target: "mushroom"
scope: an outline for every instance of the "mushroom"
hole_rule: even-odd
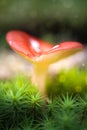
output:
[[[32,83],[36,85],[39,90],[42,94],[42,95],[46,96],[46,91],[45,84],[47,73],[47,72],[49,65],[64,58],[69,56],[77,52],[82,50],[83,49],[83,45],[82,44],[78,42],[70,41],[63,42],[59,44],[54,46],[54,45],[47,43],[28,34],[24,32],[18,30],[14,30],[9,32],[8,32],[6,36],[6,40],[13,50],[20,54],[26,58],[33,64],[34,72],[34,76],[32,78]]]

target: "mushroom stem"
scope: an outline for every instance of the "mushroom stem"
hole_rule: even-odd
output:
[[[48,66],[44,65],[40,63],[41,64],[35,64],[33,71],[32,79],[32,83],[36,86],[43,96],[46,96],[46,87],[45,89],[46,83],[46,79]]]

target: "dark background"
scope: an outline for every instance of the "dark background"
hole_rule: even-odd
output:
[[[79,41],[86,45],[87,45],[87,4],[87,0],[0,0],[0,31],[1,43],[0,41],[1,46],[7,46],[5,40],[5,35],[9,30],[18,29],[25,31],[31,34],[43,39],[52,43],[58,43],[62,41],[69,40],[74,40]]]

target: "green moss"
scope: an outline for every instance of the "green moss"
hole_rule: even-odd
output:
[[[47,81],[47,89],[48,95],[55,95],[53,96],[57,95],[56,96],[62,93],[66,93],[67,92],[73,94],[71,93],[78,94],[82,94],[80,95],[84,94],[83,95],[87,92],[87,69],[83,69],[83,70],[76,68],[74,68],[69,71],[65,71],[65,70],[58,74],[53,80],[49,77]]]
[[[31,83],[28,78],[22,75],[17,76],[14,78],[8,81],[0,81],[0,129],[5,130],[61,130],[78,130],[76,129],[82,130],[86,130],[87,128],[87,95],[86,91],[87,83],[87,76],[86,69],[81,70],[77,69],[73,69],[69,71],[63,71],[56,77],[55,77],[53,81],[49,79],[47,85],[47,87],[51,88],[47,90],[54,91],[48,93],[50,101],[50,103],[47,103],[35,87]],[[80,86],[81,87],[80,91],[76,91],[76,86]]]

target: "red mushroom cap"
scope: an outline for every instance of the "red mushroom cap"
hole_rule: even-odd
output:
[[[46,58],[46,55],[50,55],[50,54],[58,52],[58,53],[64,51],[80,49],[84,48],[83,47],[83,45],[81,43],[77,42],[70,41],[66,42],[64,42],[60,44],[54,46],[43,41],[36,38],[32,36],[27,34],[27,33],[20,31],[11,31],[7,33],[6,38],[6,39],[8,43],[12,48],[14,50],[22,55],[23,55],[32,61],[35,60],[36,60],[36,58],[41,56],[44,55],[45,55]]]
[[[6,39],[8,43],[11,47],[12,49],[19,53],[28,57],[29,58],[31,58],[39,56],[44,52],[48,50],[54,46],[52,45],[47,43],[32,36],[27,34],[27,33],[20,31],[11,31],[7,33],[6,38]]]
[[[50,49],[47,53],[52,53],[58,51],[69,50],[72,49],[70,50],[75,49],[80,49],[81,48],[82,50],[83,46],[80,42],[71,41],[67,41],[62,43],[61,43],[57,45]]]

